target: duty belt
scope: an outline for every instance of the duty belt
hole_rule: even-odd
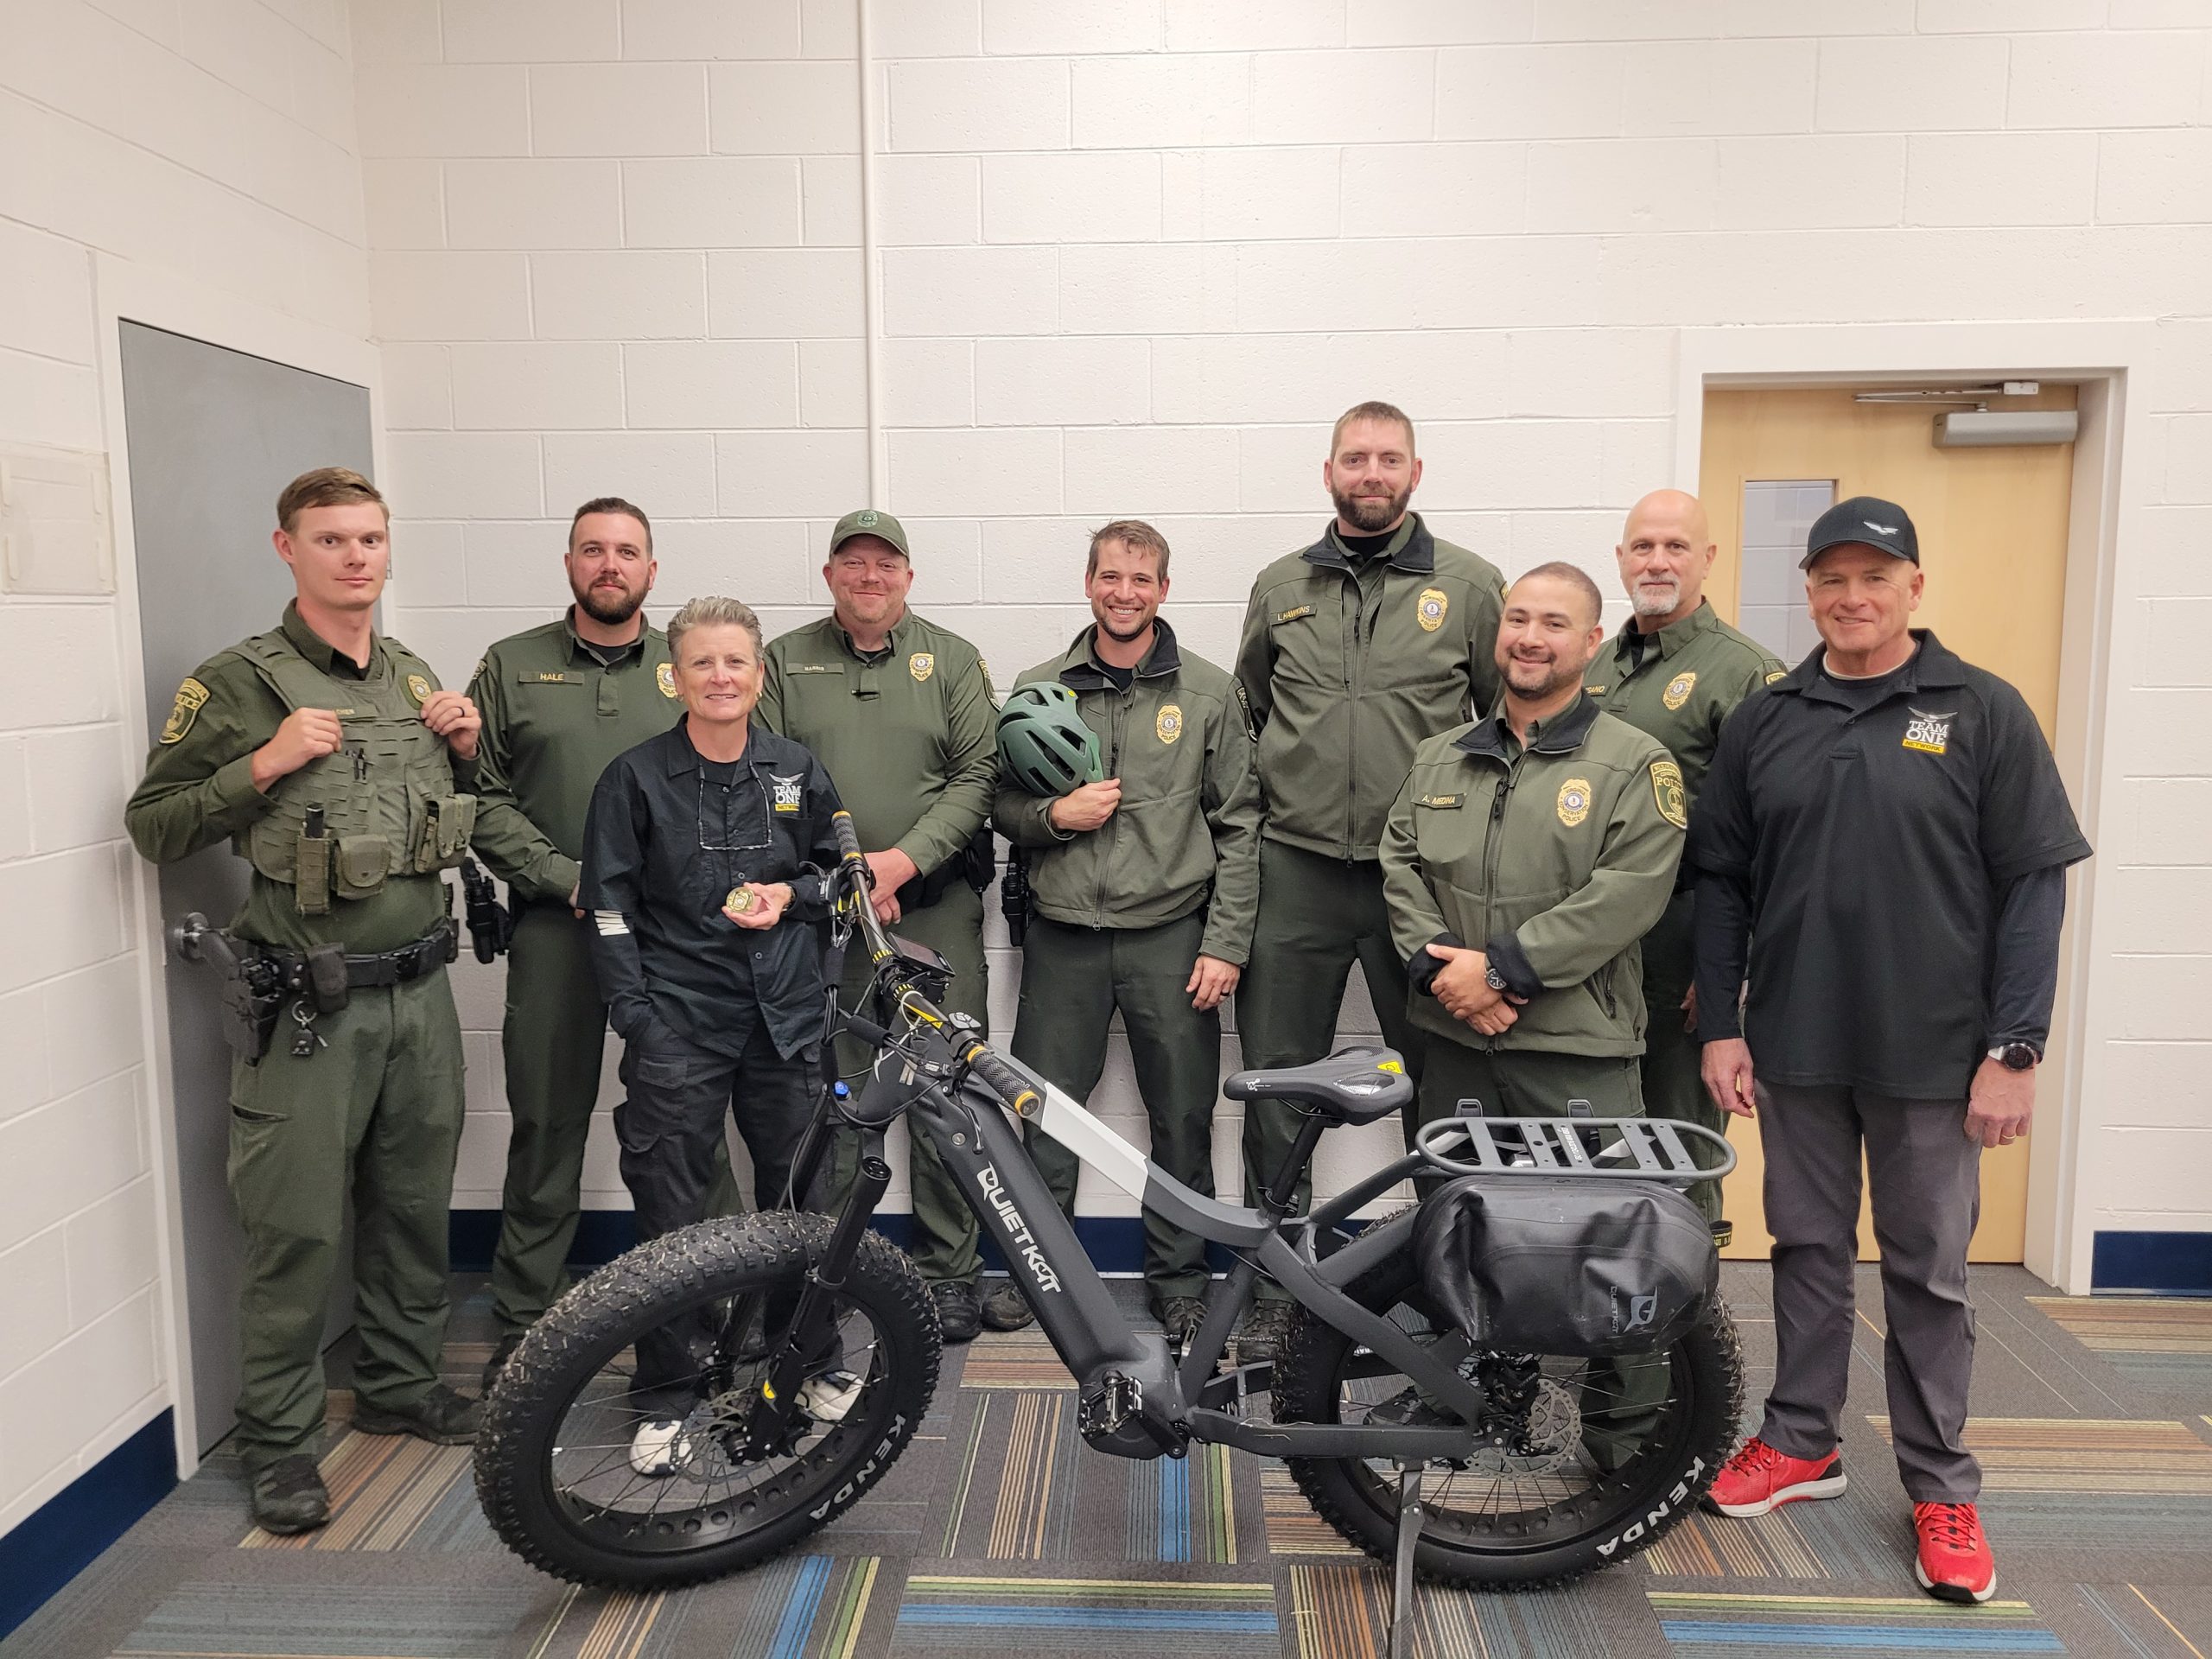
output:
[[[456,958],[458,952],[458,933],[449,917],[423,938],[390,951],[370,955],[346,955],[343,959],[348,988],[382,988],[410,982]],[[275,967],[288,984],[296,988],[304,979],[308,960],[304,954],[280,947],[259,945],[260,957]]]

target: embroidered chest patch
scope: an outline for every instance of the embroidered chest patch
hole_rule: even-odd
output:
[[[1902,741],[1902,747],[1942,756],[1947,753],[1949,733],[1957,711],[1931,712],[1909,708],[1909,719]]]
[[[666,698],[673,700],[678,696],[672,663],[663,663],[656,665],[655,680],[660,693]]]
[[[1416,600],[1416,620],[1424,632],[1435,632],[1443,624],[1447,615],[1449,604],[1448,596],[1443,590],[1429,587],[1422,590]]]
[[[1159,711],[1155,720],[1155,733],[1160,743],[1173,745],[1184,733],[1184,715],[1178,704],[1165,704]]]
[[[1567,828],[1576,828],[1587,818],[1591,806],[1592,787],[1588,780],[1581,778],[1570,778],[1561,785],[1556,801],[1556,814],[1560,823]]]
[[[909,673],[916,683],[925,683],[932,675],[935,665],[934,654],[926,652],[918,652],[909,656]]]
[[[786,776],[771,774],[772,810],[779,814],[798,814],[801,809],[804,773]]]
[[[1697,677],[1694,671],[1687,671],[1675,677],[1664,689],[1662,694],[1662,705],[1669,711],[1680,709],[1688,699],[1696,683]]]
[[[424,703],[432,694],[432,688],[427,677],[420,674],[410,674],[406,677],[405,686],[410,696],[418,707]]]

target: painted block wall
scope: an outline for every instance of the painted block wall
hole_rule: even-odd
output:
[[[950,0],[875,9],[887,505],[915,531],[918,607],[976,639],[1002,679],[1057,648],[1079,623],[1084,530],[1115,515],[1152,518],[1176,546],[1171,616],[1192,649],[1226,658],[1252,574],[1319,532],[1328,422],[1355,398],[1387,396],[1416,416],[1427,470],[1417,500],[1438,529],[1514,570],[1567,556],[1615,588],[1609,552],[1624,506],[1672,477],[1681,327],[2117,317],[2161,320],[2151,423],[2132,448],[2104,801],[2100,901],[2120,909],[2091,989],[2125,1006],[2120,1034],[2089,1058],[2081,1201],[2104,1227],[2208,1228],[2212,880],[2212,683],[2191,645],[2212,620],[2212,159],[2206,17],[2170,0],[1717,0],[1639,8],[1573,0],[1304,0],[1266,6],[1205,0]],[[400,627],[449,675],[465,674],[483,643],[558,608],[563,525],[585,495],[622,491],[659,516],[663,600],[717,588],[748,598],[776,631],[817,613],[826,525],[866,493],[854,10],[836,0],[563,0],[532,7],[526,35],[493,0],[410,0],[357,38],[375,330],[384,344],[401,552]],[[493,1203],[502,1138],[496,982],[483,975],[467,993],[473,1114],[458,1203]],[[1141,1137],[1123,1055],[1100,1102]],[[623,1202],[604,1136],[589,1168],[594,1202]],[[993,991],[1003,1030],[1015,964],[1001,949]],[[1336,1148],[1337,1176],[1382,1147]],[[1373,1029],[1357,996],[1345,1029]]]
[[[122,836],[121,806],[140,769],[136,630],[126,638],[116,598],[0,596],[0,912],[13,945],[0,969],[0,1535],[171,1404],[156,1189],[153,1094],[143,1017],[137,856]],[[0,15],[0,441],[97,453],[105,445],[95,320],[95,254],[172,271],[261,306],[365,338],[367,284],[349,40],[342,0],[10,0]]]

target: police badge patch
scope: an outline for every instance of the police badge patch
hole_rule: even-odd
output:
[[[188,732],[200,709],[211,696],[208,688],[194,677],[188,677],[180,683],[170,715],[166,721],[158,741],[164,746],[173,745],[181,741]]]
[[[672,663],[661,663],[655,667],[655,677],[657,685],[664,697],[674,700],[678,695]]]
[[[1169,703],[1160,709],[1155,719],[1155,734],[1162,743],[1172,745],[1179,740],[1184,730],[1184,715],[1178,704]]]
[[[934,671],[935,659],[932,653],[917,652],[909,657],[909,671],[912,677],[917,683],[926,682]]]
[[[1669,759],[1651,762],[1649,774],[1657,809],[1663,818],[1678,829],[1687,830],[1687,798],[1680,769],[1675,762]]]
[[[1556,801],[1556,813],[1560,823],[1570,829],[1578,826],[1587,818],[1591,805],[1592,786],[1587,779],[1571,777],[1561,785]]]
[[[1661,698],[1664,706],[1669,711],[1679,710],[1688,699],[1696,683],[1697,677],[1694,671],[1687,671],[1675,677],[1663,690]]]
[[[410,674],[406,677],[405,683],[408,693],[419,707],[425,702],[433,691],[428,678],[421,674]]]
[[[1443,625],[1448,611],[1448,596],[1440,589],[1431,588],[1423,589],[1418,596],[1416,606],[1416,620],[1424,632],[1434,632]]]

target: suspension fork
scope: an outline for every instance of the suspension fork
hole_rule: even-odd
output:
[[[891,1182],[892,1173],[883,1156],[884,1137],[880,1128],[862,1129],[857,1175],[822,1255],[809,1270],[783,1341],[772,1356],[748,1421],[747,1455],[756,1459],[771,1456],[782,1446],[797,1402],[798,1390],[836,1341],[833,1306],[875,1209]]]

